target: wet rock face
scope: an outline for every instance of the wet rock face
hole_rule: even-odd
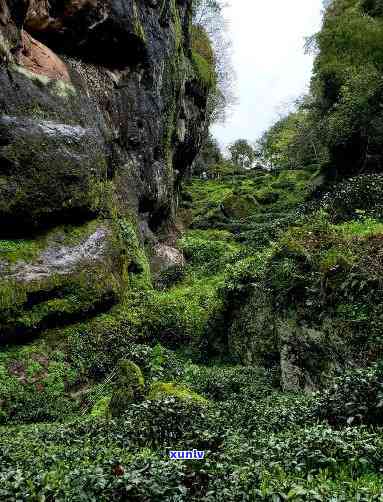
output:
[[[190,33],[191,0],[0,0],[0,239],[35,239],[57,225],[83,225],[94,219],[103,220],[133,219],[137,228],[146,228],[142,236],[156,242],[156,234],[170,222],[175,212],[179,182],[198,152],[205,127],[207,91],[194,72],[191,60]],[[17,281],[25,287],[28,282],[21,272],[31,270],[27,263],[19,267]],[[3,279],[9,281],[1,272],[10,268],[3,260],[0,270],[0,298]],[[68,277],[74,274],[68,264]],[[59,271],[61,276],[65,276],[65,267]]]
[[[70,125],[44,120],[40,120],[4,115],[0,117],[0,135],[2,139],[0,150],[0,218],[3,222],[3,232],[14,233],[22,232],[26,223],[36,227],[42,221],[55,222],[64,217],[71,219],[85,217],[97,211],[97,203],[96,192],[102,189],[100,181],[106,177],[106,163],[103,155],[104,141],[98,130],[77,125]]]
[[[156,230],[174,211],[174,188],[183,172],[189,167],[199,148],[205,122],[205,105],[190,92],[190,83],[195,80],[189,57],[189,37],[190,1],[168,0],[164,2],[137,0],[74,0],[70,2],[38,0],[15,2],[2,0],[1,52],[3,63],[0,69],[0,116],[16,117],[22,121],[29,119],[31,132],[26,131],[26,136],[35,139],[35,122],[43,118],[57,125],[58,137],[46,136],[51,159],[61,163],[60,131],[65,125],[92,129],[97,146],[92,155],[97,155],[93,176],[95,182],[105,182],[103,165],[107,164],[108,177],[114,181],[114,186],[123,210],[131,206],[150,214],[149,223]],[[89,156],[89,143],[85,142],[82,152],[70,145],[66,150],[70,158]],[[0,153],[2,165],[8,164],[9,149],[18,150],[18,138],[6,145],[7,151]],[[30,158],[18,159],[18,170],[29,170]],[[41,159],[40,172],[47,173],[49,161]],[[53,168],[49,178],[53,184],[59,171]],[[19,208],[15,207],[12,217],[19,217]],[[2,179],[2,186],[12,192],[12,186],[5,187],[6,181]],[[32,220],[34,224],[45,223],[41,213],[41,221]],[[72,191],[69,183],[68,199]]]

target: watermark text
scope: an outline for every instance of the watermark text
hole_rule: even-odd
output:
[[[188,459],[201,460],[204,458],[205,452],[203,451],[199,451],[195,449],[187,451],[169,451],[169,456],[171,460],[177,460]]]

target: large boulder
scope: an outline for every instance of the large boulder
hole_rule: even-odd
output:
[[[0,240],[0,342],[17,342],[44,329],[73,322],[83,318],[106,310],[119,301],[123,288],[129,285],[129,264],[134,263],[137,258],[126,253],[124,248],[126,244],[118,235],[117,229],[103,220],[96,220],[80,226],[68,225],[55,228],[39,238],[32,239]]]
[[[25,227],[30,225],[35,226],[42,222],[58,222],[64,218],[71,221],[96,213],[100,205],[102,185],[106,175],[107,164],[104,155],[104,141],[100,133],[95,129],[49,121],[2,115],[0,119],[0,135],[1,139],[0,154],[0,218],[3,230],[7,228],[10,233],[25,233]]]

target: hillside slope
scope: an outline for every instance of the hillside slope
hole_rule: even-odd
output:
[[[383,231],[376,209],[381,185],[380,176],[352,179],[315,203],[304,201],[311,196],[310,172],[293,171],[276,174],[258,172],[205,181],[194,179],[183,191],[181,215],[189,227],[177,244],[187,257],[185,266],[176,266],[157,277],[154,289],[131,296],[128,305],[118,316],[103,315],[95,319],[90,332],[88,323],[61,332],[64,344],[53,365],[39,358],[39,344],[28,345],[2,356],[4,376],[11,367],[14,395],[21,378],[27,385],[48,386],[59,393],[59,373],[66,372],[65,386],[82,365],[105,377],[82,396],[82,409],[77,411],[72,394],[60,395],[61,408],[44,402],[26,401],[7,418],[13,423],[1,429],[2,468],[0,493],[5,501],[17,496],[39,501],[42,495],[51,500],[231,500],[379,500],[383,487],[380,469],[383,457],[381,398],[383,368],[373,362],[380,358],[380,341],[373,327],[379,323],[381,306],[377,247]],[[204,460],[169,461],[169,450],[204,450]],[[360,307],[363,290],[374,296],[367,313]],[[371,200],[356,198],[362,183],[370,185]],[[53,420],[64,422],[21,426],[20,422]],[[25,369],[16,363],[21,352],[29,364]],[[113,367],[119,356],[126,364]],[[9,376],[2,383],[10,386]]]

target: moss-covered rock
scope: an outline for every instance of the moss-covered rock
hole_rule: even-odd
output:
[[[263,205],[267,205],[272,204],[278,201],[280,195],[279,193],[274,191],[269,191],[271,192],[265,192],[257,194],[256,195],[255,197],[258,202]],[[290,186],[281,185],[283,186],[279,188],[290,188]]]
[[[103,201],[103,185],[107,176],[107,162],[104,153],[105,144],[102,136],[93,129],[56,122],[6,116],[1,116],[0,121],[0,134],[2,141],[0,148],[1,177],[0,190],[0,219],[2,223],[2,230],[22,234],[31,233],[31,226],[39,227],[42,223],[71,219],[76,220],[98,213]]]
[[[101,398],[96,402],[92,408],[90,413],[91,417],[96,418],[107,418],[111,416],[110,405],[111,400],[111,396],[106,396]]]
[[[244,193],[242,194],[237,194],[233,193],[233,194],[227,197],[223,201],[222,206],[222,210],[227,217],[231,218],[240,219],[245,218],[249,216],[256,211],[259,207],[257,201],[254,197],[249,194]]]
[[[275,315],[273,311],[270,295],[263,288],[258,288],[245,303],[235,316],[229,331],[228,343],[231,353],[244,364],[249,365],[260,364],[265,366],[269,366],[278,363],[279,355],[279,349],[278,338],[275,321]]]
[[[107,310],[121,299],[126,288],[133,289],[137,288],[144,289],[150,287],[150,274],[148,261],[144,251],[138,240],[134,225],[125,218],[107,222],[100,219],[79,226],[73,225],[60,226],[35,239],[25,240],[0,240],[0,264],[2,271],[0,282],[0,341],[8,340],[14,342],[21,340],[23,335],[36,334],[47,328],[65,325]]]
[[[278,323],[278,328],[280,351],[281,379],[281,386],[286,391],[293,391],[297,392],[303,390],[310,392],[325,384],[341,365],[346,358],[347,350],[343,340],[337,337],[336,332],[320,331],[310,328],[299,326],[292,320]]]
[[[208,88],[213,88],[216,84],[217,79],[216,75],[214,58],[215,60],[214,51],[209,36],[202,26],[197,25],[192,27],[192,59],[195,70],[200,83]]]
[[[140,368],[133,362],[125,360],[121,360],[118,364],[117,374],[115,382],[114,389],[109,406],[112,416],[120,416],[128,407],[131,403],[136,402],[142,399],[144,394],[144,378]]]
[[[202,396],[191,390],[184,385],[176,384],[172,382],[156,382],[151,385],[150,390],[148,394],[148,399],[152,400],[161,399],[168,397],[174,397],[182,401],[190,401],[197,404],[204,405],[208,405],[208,400]]]

